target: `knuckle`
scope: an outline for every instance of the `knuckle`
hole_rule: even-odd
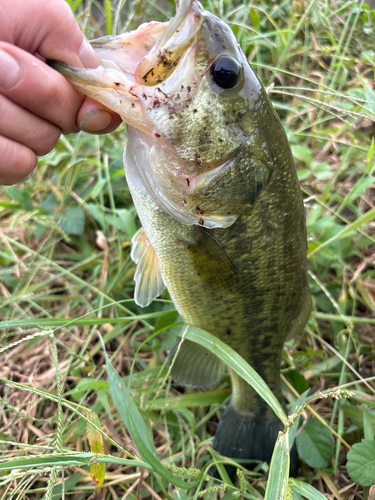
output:
[[[61,132],[60,128],[52,124],[43,124],[38,131],[37,131],[33,141],[35,145],[33,149],[35,153],[39,156],[43,156],[49,153],[55,146],[60,136]]]

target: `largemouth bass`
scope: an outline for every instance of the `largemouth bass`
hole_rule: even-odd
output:
[[[292,156],[285,132],[264,88],[252,70],[233,33],[224,22],[207,11],[196,0],[181,0],[176,16],[168,23],[150,22],[139,27],[136,31],[91,41],[103,62],[98,69],[78,69],[59,64],[55,65],[77,89],[120,114],[127,124],[128,136],[124,157],[126,177],[142,226],[133,239],[132,258],[137,262],[135,300],[139,305],[146,306],[167,287],[177,309],[187,323],[210,332],[238,352],[263,378],[281,402],[280,365],[284,341],[302,332],[311,311],[306,269],[306,234],[303,202]],[[231,372],[232,398],[221,419],[214,440],[214,448],[222,455],[239,459],[251,459],[269,462],[281,423],[271,409],[243,379]],[[223,366],[216,356],[200,346],[185,340],[177,356],[172,375],[180,383],[195,387],[211,386],[223,375]],[[291,459],[291,473],[295,474],[298,467],[294,450]],[[170,358],[176,353],[176,345],[171,349]]]

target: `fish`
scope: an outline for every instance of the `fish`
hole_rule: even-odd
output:
[[[265,89],[253,70],[229,26],[225,22],[203,8],[197,0],[180,0],[175,17],[166,23],[152,22],[140,26],[137,30],[90,41],[103,63],[96,69],[75,68],[59,63],[52,63],[80,92],[95,99],[119,114],[126,123],[128,137],[124,154],[125,175],[142,227],[134,236],[131,256],[136,264],[134,300],[144,308],[167,288],[176,308],[186,323],[211,333],[241,355],[263,378],[279,401],[284,405],[281,388],[280,369],[284,341],[302,333],[311,311],[311,301],[307,277],[307,250],[304,205],[292,154],[285,131]],[[232,387],[231,399],[220,420],[214,439],[214,449],[221,455],[241,461],[270,462],[276,440],[284,425],[253,388],[229,368]],[[210,351],[186,339],[177,350],[178,339],[169,353],[170,360],[176,356],[172,371],[174,381],[189,387],[211,387],[220,380],[225,370],[223,363]],[[294,447],[291,453],[290,469],[292,476],[298,472],[298,457]]]

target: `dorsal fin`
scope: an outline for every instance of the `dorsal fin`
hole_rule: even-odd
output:
[[[131,252],[131,258],[137,265],[136,271],[134,277],[136,284],[135,286],[134,299],[137,304],[142,307],[146,307],[157,297],[161,294],[165,287],[162,277],[158,260],[155,252],[145,234],[145,233],[142,227],[135,234],[132,239],[133,246]]]

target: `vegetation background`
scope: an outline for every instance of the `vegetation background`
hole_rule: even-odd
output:
[[[204,393],[176,386],[167,375],[166,357],[180,320],[167,294],[142,310],[132,300],[134,267],[129,256],[131,238],[140,226],[123,175],[122,153],[127,136],[123,125],[113,134],[101,137],[83,134],[62,137],[53,153],[40,159],[38,169],[25,183],[0,190],[0,396],[0,499],[126,499],[253,498],[277,499],[260,470],[252,473],[242,468],[232,481],[221,467],[221,480],[207,479],[200,470],[217,458],[212,450],[212,437],[231,393],[229,378]],[[310,286],[315,306],[303,336],[285,346],[282,374],[286,399],[295,409],[322,393],[301,415],[296,441],[302,464],[298,481],[291,480],[285,498],[307,499],[367,500],[375,498],[375,398],[375,190],[374,186],[375,54],[375,12],[362,1],[294,0],[241,2],[230,0],[207,0],[203,5],[226,21],[235,32],[254,69],[266,88],[285,126],[295,158],[306,206]],[[135,28],[144,21],[169,19],[175,12],[174,2],[135,0],[67,0],[88,39]],[[322,397],[337,388],[354,390],[350,399],[335,399]],[[186,490],[181,484],[190,480],[195,486]],[[106,363],[103,345],[112,364]],[[123,403],[132,416],[124,416]]]

